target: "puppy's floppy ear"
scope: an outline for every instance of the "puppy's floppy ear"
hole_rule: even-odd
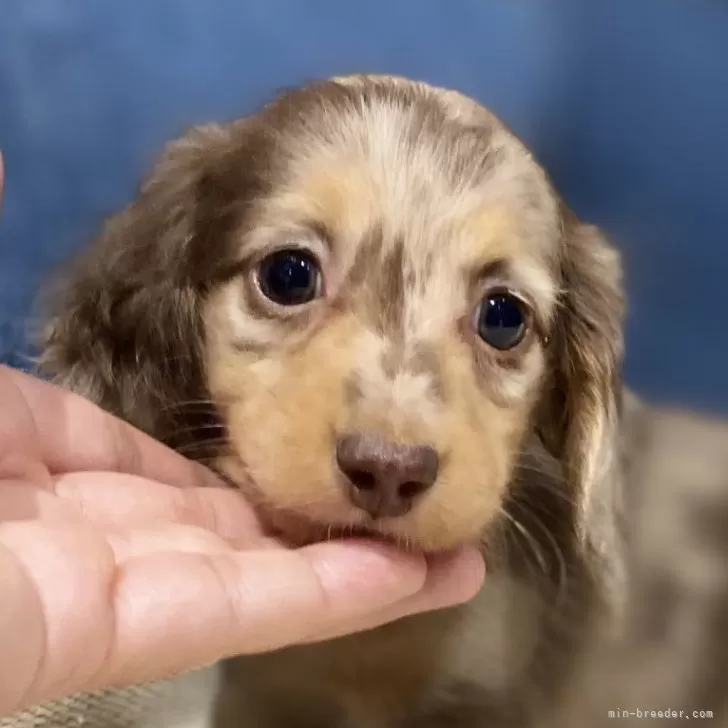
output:
[[[229,211],[224,195],[224,175],[219,168],[232,130],[213,126],[197,128],[166,148],[133,203],[106,223],[99,237],[52,288],[46,301],[51,316],[41,338],[40,373],[100,404],[104,408],[164,440],[165,424],[171,402],[202,397],[201,345],[203,336],[200,307],[206,277],[212,274],[205,265],[217,256],[209,250]]]
[[[613,432],[620,399],[624,306],[621,265],[618,252],[610,246],[595,227],[578,222],[572,215],[567,216],[564,227],[565,238],[561,260],[562,296],[549,344],[549,373],[539,414],[539,433],[547,449],[562,462],[568,479],[575,491],[574,495],[581,511],[578,521],[583,527],[585,511],[589,506],[590,488],[613,447]]]

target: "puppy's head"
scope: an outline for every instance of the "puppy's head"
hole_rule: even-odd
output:
[[[618,258],[594,229],[581,224],[565,210],[536,161],[491,113],[457,93],[397,78],[353,77],[309,85],[281,96],[258,114],[227,126],[202,128],[170,146],[134,203],[110,222],[65,291],[47,339],[45,365],[58,378],[190,455],[211,456],[219,469],[246,489],[270,520],[296,541],[347,530],[379,533],[425,548],[442,548],[477,537],[496,516],[526,441],[536,432],[564,466],[573,498],[584,505],[614,416],[622,315]]]

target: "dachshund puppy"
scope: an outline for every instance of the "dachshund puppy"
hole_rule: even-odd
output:
[[[619,256],[597,231],[570,212],[533,156],[493,114],[457,92],[394,77],[358,76],[319,82],[283,94],[254,115],[231,124],[198,128],[167,148],[134,202],[113,218],[59,287],[45,337],[41,371],[185,454],[212,466],[254,503],[270,531],[292,546],[353,535],[390,540],[404,548],[433,552],[472,542],[481,543],[489,571],[485,587],[471,604],[411,618],[359,635],[228,662],[216,712],[217,728],[416,728],[528,726],[561,695],[588,626],[619,614],[625,591],[618,521],[622,483],[619,441],[623,302]]]

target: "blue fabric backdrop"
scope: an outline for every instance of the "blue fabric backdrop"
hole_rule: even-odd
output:
[[[653,397],[728,412],[728,295],[724,288],[728,259],[724,204],[728,195],[728,7],[722,0],[379,0],[354,3],[337,0],[151,0],[123,3],[113,0],[0,0],[0,143],[6,158],[6,203],[0,226],[0,360],[21,363],[24,350],[23,329],[40,276],[93,233],[101,219],[130,199],[136,182],[164,141],[192,123],[245,114],[277,89],[309,78],[356,71],[392,72],[458,87],[494,108],[530,143],[579,213],[606,228],[624,250],[628,269],[631,310],[628,331],[627,381]]]

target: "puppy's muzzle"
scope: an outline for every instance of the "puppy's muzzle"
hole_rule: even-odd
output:
[[[403,445],[379,439],[361,432],[342,436],[337,442],[336,451],[337,463],[346,480],[346,486],[349,497],[353,503],[374,518],[399,517],[409,512],[417,499],[436,482],[439,466],[439,456],[434,448],[424,445]]]

